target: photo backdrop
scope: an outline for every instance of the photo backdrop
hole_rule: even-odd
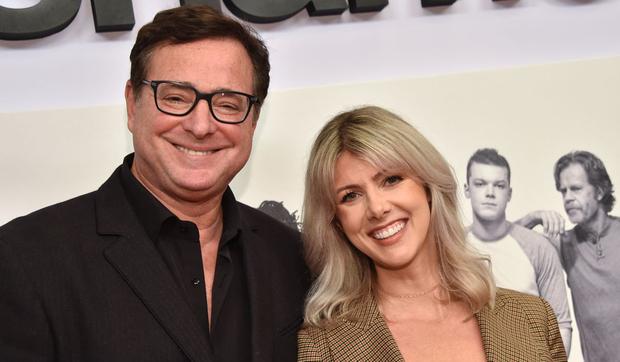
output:
[[[251,159],[231,185],[239,199],[255,207],[267,200],[279,202],[291,212],[301,209],[305,163],[311,142],[322,125],[336,113],[364,104],[376,104],[392,110],[419,128],[437,147],[453,167],[460,184],[465,183],[465,164],[477,147],[494,147],[507,157],[512,169],[513,196],[508,208],[508,219],[515,219],[534,209],[552,209],[564,214],[559,194],[555,191],[551,167],[560,156],[576,148],[591,151],[603,160],[614,183],[620,183],[620,104],[617,99],[620,92],[620,0],[519,0],[515,1],[459,0],[449,7],[423,9],[419,1],[392,0],[382,12],[311,18],[304,11],[280,23],[254,25],[270,47],[273,70],[271,92],[260,118]],[[128,54],[138,29],[158,11],[178,5],[178,0],[132,1],[137,24],[131,32],[95,33],[90,2],[84,0],[76,18],[65,30],[44,39],[16,42],[0,41],[0,160],[0,224],[39,208],[96,189],[120,163],[123,156],[131,151],[131,137],[127,130],[122,94],[129,71]],[[573,347],[569,361],[582,361],[577,333],[573,333]],[[461,195],[465,222],[471,221],[469,204]],[[22,0],[0,0],[0,6],[25,6]]]

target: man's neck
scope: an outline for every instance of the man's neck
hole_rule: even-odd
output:
[[[601,234],[608,225],[611,220],[605,211],[600,207],[594,216],[587,221],[579,225],[580,227],[589,232],[597,234]]]
[[[202,202],[192,202],[183,200],[179,200],[167,197],[167,194],[160,198],[156,193],[151,192],[167,209],[180,219],[193,222],[198,227],[200,243],[203,248],[206,244],[217,245],[223,231],[223,216],[222,201],[223,193]]]
[[[499,219],[490,221],[486,220],[482,220],[474,215],[474,220],[471,229],[472,233],[480,240],[497,240],[505,236],[508,232],[510,228],[511,224],[504,218]]]

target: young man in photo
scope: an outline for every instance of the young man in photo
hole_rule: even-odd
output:
[[[506,220],[506,208],[512,196],[510,167],[506,159],[494,149],[484,148],[476,151],[469,160],[467,166],[467,182],[465,186],[465,196],[471,201],[473,222],[469,229],[468,240],[479,252],[490,256],[493,273],[498,286],[542,297],[550,303],[556,315],[567,354],[570,348],[572,329],[566,288],[561,264],[557,254],[545,237],[531,230]]]

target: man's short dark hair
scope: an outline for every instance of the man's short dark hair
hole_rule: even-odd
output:
[[[151,22],[143,26],[139,31],[130,55],[131,67],[130,79],[136,97],[142,85],[141,81],[145,79],[151,55],[155,49],[163,45],[172,44],[182,44],[205,39],[233,39],[242,44],[252,61],[254,77],[253,81],[254,93],[258,98],[261,105],[267,95],[270,79],[269,73],[270,69],[268,50],[258,34],[251,28],[207,6],[191,6],[187,5],[165,10],[158,13]]]
[[[473,163],[477,163],[502,167],[504,167],[507,169],[508,183],[510,183],[511,176],[511,172],[509,164],[506,159],[506,158],[499,154],[496,149],[490,148],[483,148],[477,150],[470,158],[467,164],[466,175],[467,179],[467,183],[469,183],[469,179],[471,175],[471,167]]]
[[[560,173],[571,164],[580,164],[586,173],[589,183],[603,194],[603,196],[600,202],[604,207],[604,209],[608,214],[613,208],[615,201],[613,185],[602,161],[595,155],[587,151],[573,151],[563,156],[555,163],[554,174],[556,190],[560,191]]]

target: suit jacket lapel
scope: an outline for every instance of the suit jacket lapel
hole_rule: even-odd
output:
[[[269,289],[270,283],[269,269],[269,264],[273,262],[266,253],[264,249],[265,244],[255,232],[256,226],[250,225],[246,225],[242,220],[242,229],[244,260],[246,269],[251,315],[251,329],[252,351],[253,361],[271,361],[273,357],[273,349],[274,337],[272,333],[274,329],[273,325],[274,313],[277,313],[272,308],[272,290]]]
[[[118,238],[104,252],[105,258],[118,272],[188,358],[193,361],[214,361],[207,339],[193,314],[177,287],[171,275],[152,242],[141,229],[138,221],[126,199],[119,178],[118,169],[99,190],[96,199],[96,208],[98,231],[101,235],[107,235]]]

